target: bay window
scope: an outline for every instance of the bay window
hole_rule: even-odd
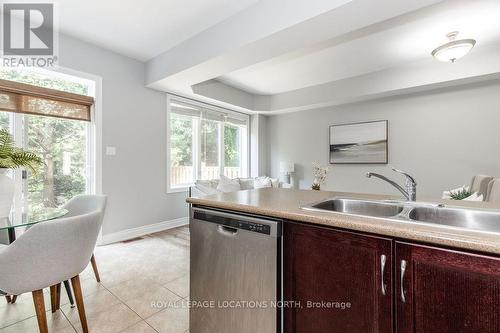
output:
[[[248,125],[249,119],[247,115],[178,97],[169,95],[167,99],[168,121],[168,191],[175,191],[184,190],[197,180],[218,179],[221,174],[231,178],[240,178],[248,176],[249,151],[248,146]]]

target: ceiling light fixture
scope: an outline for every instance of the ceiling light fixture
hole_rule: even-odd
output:
[[[432,51],[431,55],[437,59],[437,60],[445,62],[450,62],[454,63],[458,59],[463,57],[470,52],[476,43],[475,39],[463,39],[457,40],[458,31],[447,33],[446,37],[451,41],[438,47]]]

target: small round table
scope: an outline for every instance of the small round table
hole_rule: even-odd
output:
[[[62,217],[68,213],[68,210],[63,208],[45,207],[41,208],[32,208],[34,209],[26,208],[12,209],[10,216],[7,218],[0,218],[0,232],[5,230],[8,232],[9,244],[16,240],[16,234],[15,232],[17,228],[25,227],[33,225],[42,222]]]

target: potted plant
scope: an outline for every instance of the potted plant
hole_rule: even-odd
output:
[[[15,169],[25,167],[36,173],[37,169],[42,163],[42,159],[35,154],[31,152],[15,147],[12,135],[7,131],[2,129],[0,132],[0,218],[8,217],[11,209],[14,193],[14,181],[7,174],[8,169]]]

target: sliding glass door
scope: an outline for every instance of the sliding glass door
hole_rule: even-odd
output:
[[[88,168],[90,164],[89,157],[89,122],[37,116],[23,115],[23,146],[27,149],[34,152],[43,159],[44,163],[37,175],[31,174],[29,178],[24,180],[25,184],[24,197],[30,206],[45,206],[56,207],[63,204],[75,195],[89,192],[91,180]]]

